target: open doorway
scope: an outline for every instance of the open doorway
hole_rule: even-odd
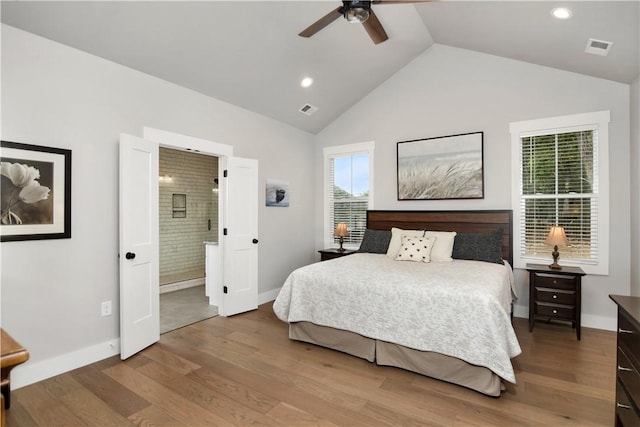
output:
[[[160,333],[164,333],[219,314],[217,306],[211,304],[205,289],[206,273],[206,245],[218,245],[218,162],[218,157],[181,150],[159,147],[159,241]]]

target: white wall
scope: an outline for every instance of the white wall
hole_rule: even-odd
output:
[[[1,325],[30,351],[31,360],[13,371],[12,385],[16,387],[63,370],[70,369],[113,353],[108,343],[117,341],[119,335],[118,288],[118,137],[121,132],[141,136],[144,125],[234,146],[234,156],[259,159],[259,181],[262,189],[266,178],[290,181],[291,201],[289,208],[265,208],[264,190],[260,190],[259,229],[259,293],[269,296],[281,285],[290,271],[314,260],[314,236],[309,224],[314,215],[313,182],[313,136],[278,122],[130,69],[2,24],[2,140],[72,149],[72,239],[2,243]],[[109,317],[100,317],[100,302],[114,300],[114,314]]]
[[[583,282],[583,326],[615,328],[615,305],[608,298],[608,294],[629,294],[630,203],[629,128],[629,86],[600,79],[442,45],[434,45],[349,110],[317,136],[316,159],[316,203],[322,207],[322,146],[375,140],[375,209],[437,210],[452,209],[511,209],[509,122],[603,110],[611,110],[610,137],[611,187],[610,196],[611,260],[609,276],[587,276]],[[396,184],[396,142],[400,141],[470,132],[484,131],[484,160],[485,198],[481,200],[433,201],[397,201]],[[517,270],[516,275],[518,295],[516,315],[528,316],[528,280],[525,271]],[[322,246],[322,215],[316,216],[316,247]]]
[[[631,148],[630,152],[631,166],[631,225],[630,229],[631,241],[631,247],[630,251],[631,265],[630,280],[631,286],[630,295],[640,296],[640,76],[632,83],[631,88],[630,116],[631,118]]]

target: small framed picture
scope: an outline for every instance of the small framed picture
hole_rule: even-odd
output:
[[[266,206],[271,207],[289,207],[289,183],[284,181],[271,179],[266,179]]]

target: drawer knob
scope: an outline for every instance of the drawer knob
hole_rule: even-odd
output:
[[[623,409],[631,409],[631,406],[619,403],[618,401],[617,403],[617,407]]]
[[[557,295],[555,293],[552,297],[553,299],[557,299]]]
[[[620,328],[618,328],[618,332],[620,333],[627,334],[633,334],[633,331],[632,330],[628,330]]]
[[[556,284],[557,284],[557,280],[553,280],[553,283]]]
[[[619,370],[617,371],[632,372],[633,370],[633,369],[625,367],[618,365],[617,369]]]
[[[555,308],[553,311],[554,314],[557,314],[557,310]]]

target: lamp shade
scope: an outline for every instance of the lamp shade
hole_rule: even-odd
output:
[[[338,223],[334,232],[334,236],[339,237],[345,237],[349,235],[348,233],[347,224],[345,223]]]
[[[550,229],[549,234],[545,242],[547,245],[554,246],[566,246],[570,244],[567,238],[563,226],[552,226]]]

